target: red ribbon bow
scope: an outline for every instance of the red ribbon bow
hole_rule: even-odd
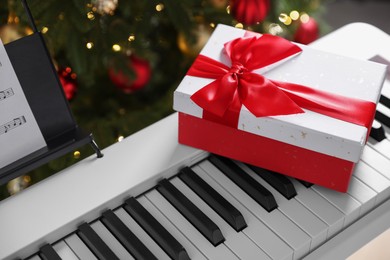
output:
[[[265,34],[260,36],[238,38],[225,44],[224,48],[231,61],[231,67],[200,54],[186,75],[216,79],[192,95],[191,99],[203,109],[203,118],[232,126],[237,127],[240,110],[243,105],[253,114],[257,117],[303,113],[303,108],[352,123],[365,126],[369,130],[372,123],[376,105],[372,102],[338,95],[292,83],[276,81],[268,79],[263,76],[252,71],[269,65],[301,52],[301,48],[294,44],[280,37]]]

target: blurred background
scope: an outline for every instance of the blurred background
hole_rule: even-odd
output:
[[[353,22],[365,22],[373,24],[390,34],[390,24],[387,18],[390,11],[390,1],[384,0],[197,0],[146,0],[142,1],[110,0],[70,0],[66,1],[50,0],[27,0],[39,30],[43,34],[55,65],[67,99],[78,124],[85,130],[92,132],[100,148],[104,148],[122,140],[133,133],[172,113],[172,93],[205,43],[217,24],[221,23],[257,32],[274,34],[300,43],[307,44],[328,33],[346,24]],[[91,147],[85,147],[61,158],[55,160],[0,187],[0,200],[5,198],[79,161],[93,153]],[[0,37],[5,44],[32,33],[22,6],[19,0],[0,0]]]

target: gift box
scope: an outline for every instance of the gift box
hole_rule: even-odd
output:
[[[336,190],[345,192],[355,165],[359,160],[370,130],[385,76],[386,66],[377,63],[349,58],[316,50],[309,47],[290,42],[282,38],[266,34],[262,35],[224,25],[218,25],[205,46],[174,93],[174,109],[179,112],[179,143],[201,149]]]

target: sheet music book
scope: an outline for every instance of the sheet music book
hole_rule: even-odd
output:
[[[41,131],[29,105],[19,81],[2,42],[0,38],[0,169],[19,159],[23,158],[31,153],[40,149],[46,146],[46,143]]]

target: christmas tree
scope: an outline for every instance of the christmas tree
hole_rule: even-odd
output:
[[[172,113],[172,93],[203,46],[216,25],[221,23],[262,33],[269,33],[306,44],[316,39],[326,26],[320,17],[324,10],[323,0],[303,0],[297,1],[279,0],[164,0],[129,1],[113,0],[75,0],[63,1],[49,0],[43,1],[29,0],[28,3],[35,19],[38,29],[43,34],[73,113],[79,125],[93,133],[97,142],[102,149]],[[0,0],[0,38],[6,43],[32,33],[26,15],[19,0]],[[42,179],[92,154],[92,149],[86,147],[71,154],[53,161],[18,179],[1,188],[4,196]]]

